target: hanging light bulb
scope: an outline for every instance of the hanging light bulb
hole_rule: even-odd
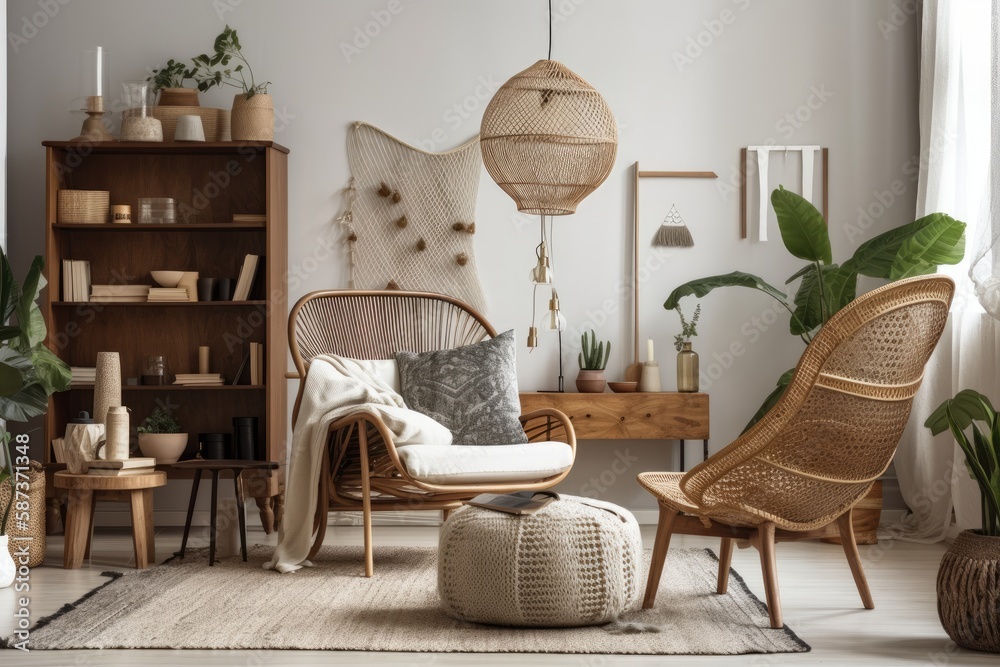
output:
[[[551,284],[553,280],[553,275],[550,260],[546,243],[543,241],[536,247],[537,264],[529,271],[529,279],[532,283],[539,284]]]
[[[554,287],[549,303],[549,308],[544,321],[543,329],[548,332],[556,332],[565,331],[567,327],[567,321],[565,317],[561,312],[559,305],[559,297]]]

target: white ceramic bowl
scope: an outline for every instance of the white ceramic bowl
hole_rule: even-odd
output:
[[[144,456],[155,458],[158,465],[176,463],[185,450],[189,433],[140,433],[138,437],[139,449]]]
[[[151,271],[150,274],[155,282],[162,287],[167,288],[172,288],[177,286],[184,273],[183,271],[178,271],[160,270],[158,271]]]

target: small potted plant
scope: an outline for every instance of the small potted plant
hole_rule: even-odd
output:
[[[591,331],[583,333],[581,337],[582,345],[582,350],[579,354],[579,361],[580,371],[576,380],[576,386],[581,393],[602,393],[606,386],[605,370],[609,356],[611,347],[610,341],[597,343],[595,332]]]
[[[677,358],[677,387],[679,392],[697,392],[699,388],[699,358],[697,353],[692,350],[691,339],[697,336],[697,324],[699,320],[701,310],[699,302],[696,306],[692,319],[687,321],[679,305],[675,308],[680,318],[681,324],[681,333],[675,336],[675,347],[678,353]]]
[[[996,622],[1000,606],[1000,588],[995,584],[1000,578],[1000,418],[987,397],[973,390],[964,390],[951,399],[944,401],[924,423],[936,435],[949,429],[965,454],[967,469],[981,490],[982,529],[961,532],[942,559],[937,578],[938,613],[942,625],[951,639],[961,646],[979,651],[1000,652],[1000,625]],[[971,427],[971,441],[966,432]]]
[[[144,456],[155,458],[157,464],[171,464],[177,462],[185,450],[188,440],[188,433],[181,433],[181,426],[168,410],[162,407],[158,407],[148,416],[144,420],[137,429],[139,449]]]
[[[181,62],[170,59],[164,67],[153,69],[151,74],[146,80],[152,83],[155,90],[160,92],[158,106],[200,106],[197,88],[185,86],[185,82],[193,79],[193,69],[189,69]]]
[[[234,98],[231,116],[231,135],[233,140],[266,141],[273,140],[274,131],[272,99],[266,91],[271,82],[257,83],[251,67],[241,51],[241,47],[236,30],[226,25],[224,30],[215,38],[213,55],[203,54],[192,59],[194,66],[189,75],[197,81],[199,91],[204,92],[215,86],[227,85],[241,90]],[[238,64],[234,67],[228,67],[235,58]]]

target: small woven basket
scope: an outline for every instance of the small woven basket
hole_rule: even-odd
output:
[[[941,624],[951,639],[961,646],[979,651],[1000,652],[1000,588],[997,584],[1000,579],[1000,537],[988,537],[969,530],[961,532],[941,561],[937,581],[938,612]]]
[[[234,141],[269,141],[274,139],[274,118],[271,95],[267,94],[256,94],[248,99],[244,94],[237,94],[234,98],[231,118],[232,130],[232,137]]]
[[[57,197],[57,223],[87,224],[103,224],[109,222],[110,208],[110,191],[73,190],[58,190]]]
[[[45,556],[46,542],[45,527],[46,495],[45,476],[42,464],[32,460],[29,465],[28,480],[28,520],[26,528],[19,528],[16,519],[18,511],[16,507],[12,508],[8,519],[5,533],[9,536],[8,547],[16,565],[20,565],[17,553],[26,544],[28,545],[29,567],[36,567],[42,563]],[[0,485],[0,507],[4,507],[11,496],[11,483],[9,479]],[[23,539],[31,537],[30,542]]]

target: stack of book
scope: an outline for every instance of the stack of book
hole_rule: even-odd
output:
[[[96,380],[96,367],[71,367],[71,382],[74,384],[94,384]]]
[[[220,386],[224,384],[224,380],[221,374],[217,373],[194,373],[190,374],[176,374],[174,385],[193,386]]]
[[[123,476],[136,475],[148,473],[153,471],[156,463],[155,458],[149,457],[136,457],[123,460],[96,460],[88,462],[88,474],[106,476]]]
[[[266,223],[266,214],[233,214],[232,219],[233,223],[247,224],[254,223]]]
[[[234,292],[233,301],[247,301],[253,287],[261,257],[257,255],[247,254],[240,272]]]
[[[89,261],[81,260],[67,260],[62,261],[62,288],[64,301],[71,302],[87,302],[90,298],[91,277]]]
[[[187,288],[179,287],[172,288],[152,287],[148,290],[147,302],[184,302],[189,301],[189,297]]]
[[[91,301],[102,303],[119,303],[142,302],[147,301],[151,286],[147,285],[93,285],[91,291]]]

